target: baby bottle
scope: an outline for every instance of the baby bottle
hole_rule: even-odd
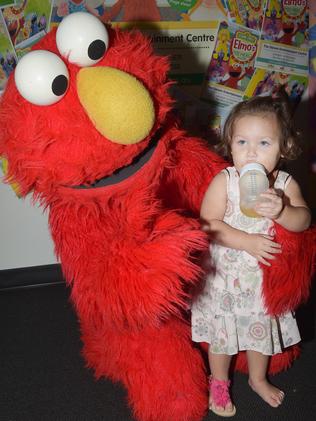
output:
[[[240,208],[243,214],[247,216],[256,218],[260,216],[255,212],[254,207],[258,200],[260,194],[266,191],[269,187],[269,183],[264,166],[260,164],[256,163],[249,163],[242,167],[240,173],[239,187],[240,189]]]

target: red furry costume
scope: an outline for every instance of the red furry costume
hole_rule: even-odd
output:
[[[109,30],[109,47],[103,57],[89,70],[119,69],[139,80],[153,99],[155,120],[147,135],[132,145],[113,142],[96,129],[97,121],[83,105],[84,101],[78,93],[83,68],[64,59],[69,72],[69,88],[64,97],[58,102],[48,106],[39,106],[30,103],[19,94],[12,76],[1,102],[0,154],[9,161],[8,180],[14,178],[20,185],[23,196],[31,191],[49,210],[49,222],[65,277],[71,288],[71,297],[80,321],[84,355],[88,365],[94,369],[97,377],[106,376],[125,385],[135,416],[142,421],[193,421],[201,419],[207,408],[207,387],[205,366],[199,349],[192,344],[190,328],[186,314],[189,292],[201,276],[195,253],[207,247],[207,241],[199,229],[197,217],[202,197],[211,179],[226,163],[207,149],[199,139],[189,137],[177,127],[169,113],[171,102],[167,92],[167,58],[154,56],[150,43],[139,32],[132,33]],[[52,31],[34,48],[52,51],[59,56],[55,39],[56,31]],[[138,166],[133,174],[120,171],[123,166],[127,170],[134,161]],[[283,369],[293,358],[292,353],[289,360],[279,361],[276,369]],[[123,117],[122,124],[126,122],[123,108],[116,110],[118,118]],[[279,267],[282,276],[288,273],[288,268]],[[101,95],[106,86],[99,86],[97,92]],[[306,282],[303,294],[310,288]]]

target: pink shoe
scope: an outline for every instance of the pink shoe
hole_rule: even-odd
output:
[[[235,415],[236,411],[236,407],[232,404],[232,409],[226,409],[227,404],[231,403],[231,400],[229,392],[229,388],[231,383],[230,380],[224,381],[226,380],[222,380],[214,379],[211,375],[209,378],[210,404],[209,409],[217,415],[224,417],[231,417]],[[218,410],[217,407],[222,407],[224,410]]]

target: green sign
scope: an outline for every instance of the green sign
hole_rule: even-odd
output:
[[[194,7],[198,0],[168,0],[168,2],[172,8],[182,12],[186,12]]]

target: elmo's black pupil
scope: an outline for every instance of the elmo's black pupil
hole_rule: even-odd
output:
[[[66,92],[68,85],[68,79],[63,75],[59,75],[53,80],[52,85],[52,91],[56,96],[60,96],[64,94]]]
[[[106,47],[104,41],[100,40],[95,40],[89,45],[88,50],[88,55],[91,60],[96,60],[100,59],[104,55]]]

